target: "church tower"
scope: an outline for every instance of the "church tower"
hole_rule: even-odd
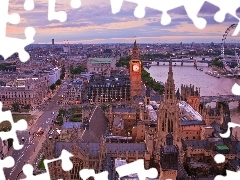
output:
[[[142,65],[141,61],[139,57],[139,52],[136,44],[136,40],[135,39],[134,46],[132,52],[132,56],[130,62],[129,70],[130,78],[130,99],[132,105],[134,103],[134,99],[138,96],[142,96],[142,84],[141,77]]]
[[[179,130],[180,128],[180,111],[178,103],[178,100],[175,91],[175,86],[173,77],[172,64],[172,60],[170,59],[169,65],[169,69],[167,81],[165,85],[165,91],[164,98],[160,105],[158,113],[158,127],[157,131],[158,135],[157,142],[157,147],[155,148],[159,148],[160,146],[164,146],[168,144],[166,139],[167,135],[172,135],[173,137],[173,145],[176,145],[181,146]]]
[[[194,85],[191,85],[190,83],[190,87],[188,86],[181,85],[181,98],[183,101],[187,101],[187,102],[191,107],[198,112],[200,112],[200,88],[196,88],[196,90],[194,89]]]

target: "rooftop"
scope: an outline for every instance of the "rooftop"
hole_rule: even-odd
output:
[[[77,128],[83,123],[79,122],[64,122],[62,128],[63,129]]]
[[[220,146],[216,146],[218,150],[229,150],[229,148],[225,145],[218,145]]]
[[[131,107],[127,108],[113,108],[112,111],[114,112],[127,113],[135,113],[136,111],[136,109],[134,108],[129,108]]]
[[[100,138],[104,135],[105,135],[107,129],[108,123],[108,121],[106,117],[102,111],[99,107],[96,107],[90,119],[89,120],[89,129],[85,130],[83,134],[82,138],[84,142],[100,142]]]
[[[192,120],[199,121],[203,121],[202,116],[187,103],[184,101],[180,101],[179,104],[180,109],[182,116],[184,116],[187,118],[182,118],[182,120],[188,120],[186,121]]]
[[[91,63],[110,63],[115,60],[114,59],[114,58],[90,58],[87,60]]]

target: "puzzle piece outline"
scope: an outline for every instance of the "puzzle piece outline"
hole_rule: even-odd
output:
[[[185,7],[185,8],[190,19],[192,20],[196,27],[200,28],[198,29],[205,28],[206,24],[206,20],[205,20],[202,18],[197,17],[197,15],[191,10],[190,12],[190,7],[195,7],[190,5],[190,3],[193,3],[189,0],[183,0],[178,2],[189,2],[183,6]],[[144,17],[145,14],[140,14],[143,12],[141,12],[146,5],[143,6],[143,2],[142,4],[139,4],[134,13],[136,17],[137,16],[141,18]],[[167,13],[167,11],[164,11],[163,14],[163,19],[162,24],[165,25],[169,24],[171,22],[171,18],[170,17]],[[220,11],[216,13],[214,17],[217,22],[218,20],[218,22],[223,20],[223,14],[227,15],[226,14],[229,12],[222,12],[220,9]],[[28,34],[32,34],[32,38],[33,37],[35,33],[31,33],[33,32],[33,29],[27,29],[26,27],[25,33],[26,39],[28,38],[27,36]],[[199,4],[206,2],[205,0],[201,0],[203,1],[198,1]],[[47,160],[44,164],[47,162],[48,163],[53,161],[51,160]],[[197,8],[196,9],[200,7],[201,6],[196,6],[196,2],[194,2],[194,4]],[[235,29],[237,29],[238,32],[240,28],[240,27]],[[214,0],[208,0],[208,2],[211,1],[211,2]],[[23,56],[19,55],[22,56],[19,58],[23,59]],[[16,22],[10,21],[14,24]],[[126,0],[129,1],[135,1],[133,0]],[[232,15],[235,13],[229,13]],[[9,42],[11,39],[12,38],[9,38]],[[59,159],[55,159],[53,160],[57,160]],[[73,7],[72,3],[71,6]],[[239,20],[238,16],[237,19]],[[197,20],[198,22],[198,23],[196,22]],[[236,33],[236,32],[237,31],[233,32]],[[1,134],[0,135],[2,138]],[[171,10],[170,8],[169,10]],[[23,51],[22,53],[24,53]],[[50,3],[50,0],[49,1]],[[191,13],[193,14],[190,14]],[[198,25],[199,24],[201,25]],[[28,31],[30,32],[27,32]]]
[[[12,156],[9,156],[5,157],[2,161],[0,158],[0,178],[1,180],[5,180],[6,178],[4,174],[3,168],[10,168],[14,166],[15,162],[14,158]]]
[[[23,179],[27,180],[31,180],[35,179],[36,180],[40,180],[44,179],[46,180],[50,180],[50,176],[49,171],[48,164],[55,161],[61,160],[61,166],[64,171],[68,171],[72,169],[73,167],[73,165],[70,159],[70,157],[73,157],[73,154],[69,153],[68,151],[63,149],[60,156],[57,158],[49,160],[45,159],[44,161],[44,165],[46,168],[46,172],[38,175],[33,175],[33,170],[34,170],[31,164],[25,164],[22,169],[24,174],[26,175],[26,178]]]
[[[4,60],[5,60],[12,55],[17,52],[19,54],[19,58],[22,62],[26,62],[30,57],[29,53],[25,51],[25,47],[30,44],[34,42],[33,36],[34,37],[36,32],[34,28],[32,27],[26,27],[24,32],[25,34],[26,39],[20,39],[6,36],[6,29],[7,23],[14,24],[19,24],[20,20],[20,18],[19,14],[13,13],[15,14],[8,14],[8,12],[9,0],[2,0],[0,3],[0,30],[0,54],[3,56]]]
[[[7,23],[14,24],[19,24],[20,20],[20,16],[16,13],[12,14],[8,14],[9,0],[3,0],[1,1],[0,2],[0,53],[4,59],[5,60],[15,53],[19,53],[19,58],[21,62],[25,62],[29,60],[30,56],[28,52],[26,50],[25,52],[25,47],[33,43],[34,41],[34,37],[36,33],[35,29],[32,27],[26,27],[24,31],[25,37],[27,38],[23,39],[15,38],[6,36],[6,31]],[[54,20],[58,20],[61,22],[65,22],[67,19],[67,13],[64,11],[55,12],[55,8],[56,0],[48,0],[48,20],[50,21]],[[25,0],[24,4],[24,8],[26,11],[30,11],[34,10],[34,0]],[[81,5],[81,0],[71,0],[70,4],[72,8],[79,8]]]
[[[159,1],[151,0],[146,1],[134,0],[118,0],[116,3],[116,0],[110,0],[113,15],[119,12],[120,12],[122,6],[124,1],[134,3],[137,5],[134,11],[134,13],[135,17],[139,18],[143,18],[145,15],[145,8],[150,8],[162,12],[161,24],[163,25],[167,25],[171,22],[171,18],[169,14],[166,13],[169,11],[175,9],[182,6],[184,7],[188,16],[192,21],[195,26],[199,29],[203,29],[206,27],[207,23],[206,19],[199,17],[198,16],[199,12],[204,4],[205,2],[209,2],[211,4],[219,7],[220,9],[214,16],[215,21],[220,23],[225,20],[226,14],[230,14],[231,15],[240,21],[240,18],[236,15],[236,11],[240,6],[240,1],[233,0],[229,0],[235,5],[230,4],[231,8],[229,8],[229,1],[221,0],[200,0],[196,1],[188,0],[163,0]],[[240,30],[240,23],[238,23],[238,26],[233,34],[234,35],[236,35]],[[222,9],[227,7],[229,9],[227,10],[222,10]],[[226,6],[227,2],[228,6]],[[233,9],[234,7],[234,10],[230,10]]]
[[[23,119],[19,120],[15,123],[13,120],[12,114],[10,110],[2,112],[2,107],[3,105],[1,101],[0,104],[0,115],[1,113],[0,119],[0,123],[4,121],[7,121],[12,124],[10,125],[12,126],[11,130],[6,132],[0,131],[0,136],[1,140],[13,139],[13,146],[15,150],[19,150],[23,148],[23,145],[20,144],[18,140],[18,138],[16,132],[18,131],[22,131],[26,130],[28,126],[26,120]]]

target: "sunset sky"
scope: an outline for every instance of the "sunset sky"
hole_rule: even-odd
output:
[[[125,1],[120,12],[116,14],[112,14],[110,3],[110,0],[82,0],[82,6],[78,9],[72,9],[70,5],[70,0],[57,0],[56,7],[56,11],[66,11],[68,16],[67,21],[62,23],[56,20],[52,21],[48,21],[48,0],[35,0],[35,9],[32,11],[25,11],[23,7],[24,0],[10,0],[9,13],[19,13],[21,20],[20,24],[16,25],[7,24],[7,35],[12,37],[25,38],[24,33],[24,27],[31,26],[36,29],[35,42],[33,43],[50,43],[51,39],[55,39],[56,44],[64,43],[64,40],[68,40],[71,43],[132,43],[136,36],[138,43],[186,43],[195,42],[204,43],[213,42],[220,43],[222,39],[222,35],[229,26],[234,23],[238,23],[237,19],[229,15],[227,15],[223,23],[219,23],[214,20],[214,15],[219,9],[219,8],[208,3],[205,3],[198,16],[207,19],[207,26],[204,30],[199,30],[188,17],[183,6],[168,12],[172,18],[171,24],[164,26],[160,23],[162,12],[147,8],[145,17],[141,19],[136,18],[133,13],[136,6],[135,4]],[[240,37],[237,37],[240,41]]]

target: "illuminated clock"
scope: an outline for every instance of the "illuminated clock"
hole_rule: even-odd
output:
[[[138,64],[134,64],[136,65],[133,65],[133,71],[137,72],[138,70],[139,72],[139,68],[140,69]]]

